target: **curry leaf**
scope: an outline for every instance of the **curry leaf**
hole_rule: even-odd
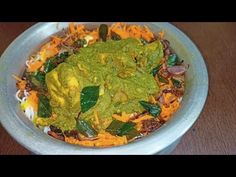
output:
[[[180,81],[173,78],[171,78],[171,80],[173,84],[176,88],[181,88],[181,82]]]
[[[80,133],[87,137],[95,137],[97,135],[97,131],[90,125],[90,123],[84,120],[79,119],[76,123],[76,126],[79,132]]]
[[[153,68],[151,72],[154,77],[159,71],[162,65],[160,63],[157,67]]]
[[[158,74],[158,79],[160,82],[168,84],[169,82],[167,79]]]
[[[117,135],[120,134],[120,130],[125,123],[126,122],[124,122],[114,119],[111,123],[106,129],[106,131],[113,135]]]
[[[116,135],[121,136],[129,134],[129,133],[133,128],[134,130],[134,127],[136,124],[132,122],[128,122],[124,124],[120,129],[118,134]]]
[[[136,124],[132,122],[124,122],[114,119],[111,123],[106,129],[106,131],[113,135],[122,136],[126,136],[128,140],[133,138],[138,137],[141,135],[140,132],[138,132],[135,128],[135,126]]]
[[[44,72],[47,73],[54,69],[56,66],[53,61],[54,60],[56,59],[51,59],[47,61],[44,66]]]
[[[42,83],[46,82],[45,81],[45,74],[43,72],[37,71],[34,75],[35,78]]]
[[[126,136],[128,140],[135,138],[137,138],[141,136],[141,133],[139,131],[134,128],[133,129],[132,128]]]
[[[81,112],[83,113],[87,111],[94,106],[95,106],[96,103],[99,97],[99,86],[89,86],[84,88],[83,87],[81,94],[80,102],[81,108]]]
[[[39,96],[38,111],[38,116],[41,117],[46,118],[51,117],[52,113],[51,107],[49,103],[49,99],[44,95],[40,94]]]
[[[157,117],[161,112],[161,107],[157,104],[152,104],[148,102],[144,101],[139,101],[139,102],[143,108],[149,112],[152,116]]]
[[[111,39],[114,40],[121,40],[121,37],[116,33],[112,31],[111,32]]]
[[[108,26],[105,24],[101,24],[99,28],[99,37],[103,40],[101,41],[106,41],[107,36],[108,32]]]
[[[64,52],[60,54],[57,56],[57,59],[67,59],[65,58],[69,57],[69,52]]]
[[[47,73],[51,71],[52,70],[57,67],[57,65],[63,62],[64,62],[64,61],[69,55],[69,53],[68,52],[64,52],[54,57],[49,59],[44,65],[44,72]]]
[[[179,59],[178,58],[176,54],[173,54],[169,56],[167,62],[168,67],[171,67],[177,64]]]
[[[45,74],[43,72],[39,71],[36,72],[32,74],[29,74],[29,77],[28,77],[33,89],[44,91],[43,90],[45,91],[46,89],[45,78]]]

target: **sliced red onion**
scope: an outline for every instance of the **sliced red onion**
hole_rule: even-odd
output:
[[[187,69],[186,67],[182,65],[177,65],[179,66],[175,66],[167,68],[168,72],[175,75],[180,75],[185,73]]]
[[[165,102],[164,97],[162,94],[159,99],[159,102],[162,104],[164,104],[164,100]]]

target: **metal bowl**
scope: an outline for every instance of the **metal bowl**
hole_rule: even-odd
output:
[[[158,130],[146,137],[126,145],[116,147],[102,148],[89,148],[68,144],[50,137],[38,129],[31,123],[20,109],[17,101],[14,96],[16,92],[15,81],[11,75],[16,74],[20,75],[23,72],[26,59],[34,52],[38,50],[40,45],[50,38],[48,37],[58,32],[69,25],[67,23],[38,23],[27,30],[14,40],[1,56],[0,63],[0,119],[3,126],[14,139],[33,153],[38,154],[163,154],[168,153],[174,148],[181,138],[193,124],[197,119],[205,103],[208,91],[208,75],[205,63],[203,58],[199,51],[192,41],[182,32],[172,25],[168,23],[137,23],[140,24],[144,24],[150,27],[152,31],[157,32],[161,30],[165,30],[165,38],[170,41],[172,47],[178,55],[188,63],[190,67],[186,75],[186,90],[182,102],[181,107],[174,115],[171,120],[166,123]],[[101,23],[83,23],[90,27],[96,27]]]

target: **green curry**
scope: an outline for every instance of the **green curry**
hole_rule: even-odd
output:
[[[144,45],[140,40],[129,38],[118,41],[109,40],[105,42],[96,42],[96,43],[80,49],[78,53],[71,56],[46,75],[46,83],[50,96],[50,104],[52,108],[52,111],[56,113],[57,119],[52,124],[63,130],[71,130],[75,128],[76,124],[75,118],[81,110],[80,98],[82,89],[89,86],[99,86],[99,96],[95,106],[80,115],[81,119],[89,121],[92,125],[95,120],[94,113],[95,109],[99,116],[99,124],[96,128],[100,130],[104,129],[109,125],[105,122],[112,122],[112,114],[119,113],[123,111],[127,113],[141,112],[145,109],[139,104],[139,100],[148,100],[148,96],[157,94],[159,90],[158,86],[151,73],[152,68],[156,67],[163,56],[163,50],[161,42],[158,40],[149,44]]]

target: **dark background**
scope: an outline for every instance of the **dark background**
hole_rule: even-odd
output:
[[[229,22],[227,23],[221,23],[217,22],[213,23],[205,22],[195,22],[193,23],[185,22],[172,23],[189,36],[193,40],[200,50],[204,58],[208,68],[209,76],[209,92],[205,107],[199,118],[192,128],[184,135],[180,143],[172,153],[173,154],[236,154],[236,103],[235,105],[236,94],[236,23]],[[8,45],[21,33],[35,23],[31,22],[29,23],[0,23],[0,53],[1,55]],[[0,124],[0,154],[31,154],[30,152],[20,145],[13,139],[9,135]]]

